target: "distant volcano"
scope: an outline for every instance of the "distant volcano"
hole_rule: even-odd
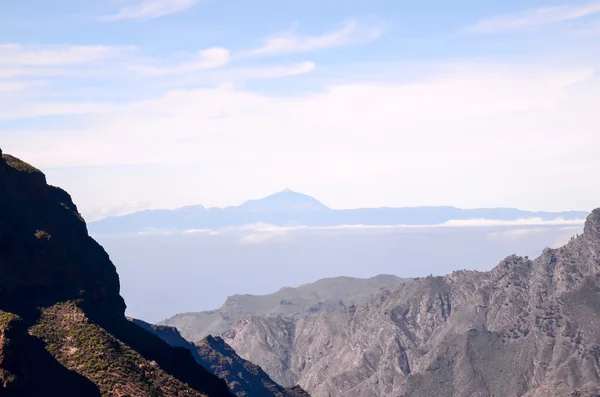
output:
[[[239,206],[226,208],[229,209],[236,209],[246,211],[271,211],[275,212],[288,211],[292,212],[297,211],[331,210],[329,208],[315,198],[301,193],[295,192],[289,189],[286,189],[282,191],[268,196],[261,199],[247,201]]]

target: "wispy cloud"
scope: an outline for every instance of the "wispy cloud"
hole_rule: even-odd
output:
[[[112,113],[119,107],[112,104],[85,102],[39,102],[32,103],[27,106],[23,106],[14,108],[5,108],[0,110],[0,121],[47,116],[65,116],[86,115],[86,116],[103,113]]]
[[[305,226],[282,227],[264,224],[250,225],[238,228],[238,230],[251,233],[242,237],[237,241],[241,244],[260,244],[286,240],[290,238],[290,233],[299,232],[317,232],[321,231],[338,232],[346,231],[351,232],[370,231],[430,229],[459,228],[468,228],[472,227],[481,228],[497,227],[510,228],[518,228],[494,233],[490,233],[488,237],[516,238],[533,233],[552,230],[548,228],[560,226],[562,230],[570,229],[574,224],[579,228],[583,227],[584,220],[567,220],[559,219],[548,221],[536,218],[507,221],[484,219],[460,220],[454,220],[435,225],[346,225],[319,227]],[[537,226],[535,229],[530,226]]]
[[[43,82],[27,81],[0,81],[0,93],[12,93],[25,90],[36,87],[43,86],[44,84]],[[0,78],[2,78],[2,71],[0,68]]]
[[[58,45],[50,46],[25,46],[17,44],[0,44],[0,67],[8,66],[29,67],[49,67],[75,65],[95,62],[120,56],[127,52],[133,51],[135,47],[101,46],[74,46],[66,45],[62,46]]]
[[[181,12],[197,4],[201,0],[143,0],[140,3],[123,7],[116,14],[103,17],[99,20],[112,21],[128,19],[135,19],[140,20],[157,18]]]
[[[560,219],[546,221],[536,218],[503,221],[486,219],[464,220],[456,220],[434,225],[349,225],[327,226],[279,226],[262,223],[253,224],[237,227],[228,227],[220,229],[194,229],[181,231],[156,229],[140,232],[146,235],[161,235],[165,234],[178,235],[221,235],[240,236],[237,240],[239,244],[259,244],[290,241],[295,233],[331,232],[336,233],[348,232],[352,233],[375,232],[384,232],[425,230],[458,229],[467,228],[492,229],[486,235],[490,241],[514,241],[535,234],[546,233],[558,230],[564,231],[569,237],[583,228],[584,220],[571,220],[567,221]]]
[[[278,65],[272,65],[252,67],[230,67],[221,69],[207,70],[200,73],[186,73],[176,79],[165,80],[162,84],[165,86],[180,85],[203,84],[210,84],[235,83],[253,80],[274,79],[281,78],[309,73],[315,70],[317,66],[312,62],[307,61],[298,63]]]
[[[179,64],[163,67],[141,65],[132,67],[133,70],[140,72],[147,76],[163,76],[181,74],[213,69],[225,66],[230,62],[230,53],[228,49],[217,47],[201,50],[200,52],[190,60]]]
[[[284,77],[308,73],[316,69],[316,63],[307,61],[290,65],[269,66],[256,68],[244,68],[232,69],[229,73],[232,80],[236,80],[263,79]]]
[[[578,225],[583,224],[586,220],[567,220],[560,218],[553,220],[547,221],[540,218],[526,218],[508,221],[502,220],[476,219],[464,220],[451,220],[437,226],[442,227],[469,227],[504,226],[545,226],[568,225]]]
[[[33,127],[38,133],[27,133],[28,128],[6,127],[1,138],[5,151],[31,160],[38,167],[70,167],[103,166],[112,177],[97,183],[109,193],[112,180],[139,180],[158,207],[173,208],[200,202],[210,206],[229,203],[223,185],[250,179],[252,187],[241,186],[236,194],[244,197],[294,184],[299,189],[313,189],[317,175],[320,184],[335,184],[340,193],[322,194],[324,200],[336,208],[359,205],[379,206],[386,203],[355,190],[357,183],[377,192],[383,178],[402,179],[402,187],[388,186],[390,199],[408,205],[439,205],[439,186],[447,186],[444,202],[469,207],[499,204],[497,181],[488,179],[490,172],[511,183],[503,191],[502,200],[512,206],[533,207],[544,201],[546,210],[568,206],[590,209],[597,205],[592,186],[583,179],[572,179],[577,170],[599,168],[592,149],[600,145],[596,127],[600,82],[591,69],[581,69],[581,65],[558,67],[500,63],[470,63],[455,68],[436,64],[429,67],[430,72],[411,81],[359,82],[318,86],[319,90],[294,92],[284,95],[254,91],[240,86],[232,88],[192,85],[164,93],[149,93],[126,101],[112,101],[116,108],[112,112],[76,118],[76,125]],[[123,189],[103,198],[85,191],[75,192],[85,204],[80,209],[101,207],[108,201],[133,200],[143,195],[135,187],[123,182]],[[583,191],[577,198],[559,198],[546,194],[549,176],[566,191]],[[154,191],[156,174],[147,171],[152,164],[169,165],[169,172],[161,177],[161,191]],[[6,95],[5,105],[33,110],[36,100],[15,101],[14,95]],[[111,165],[138,165],[125,177]],[[72,175],[54,183],[70,186]],[[532,172],[526,176],[519,173],[525,163]],[[305,160],[317,148],[314,162]],[[222,73],[225,68],[201,73]],[[520,191],[533,191],[525,199]],[[149,80],[140,79],[137,83],[148,85]],[[128,87],[116,92],[128,95]],[[176,197],[168,191],[180,191]],[[507,163],[507,156],[516,160]]]
[[[466,33],[486,34],[497,33],[519,30],[531,27],[546,25],[563,21],[572,20],[600,13],[600,2],[594,2],[581,5],[565,5],[550,7],[546,7],[526,10],[515,14],[504,15],[481,20],[472,26],[466,29]]]
[[[282,32],[269,37],[265,39],[263,45],[258,48],[242,53],[241,56],[258,56],[304,52],[319,50],[347,45],[367,42],[378,38],[383,32],[381,28],[377,27],[368,27],[360,25],[353,19],[347,21],[340,29],[320,35],[301,35],[296,33],[295,28],[290,31]]]

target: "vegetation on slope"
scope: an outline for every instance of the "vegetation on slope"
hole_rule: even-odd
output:
[[[156,336],[130,323],[124,316],[125,304],[119,293],[119,277],[105,250],[89,236],[85,224],[70,196],[61,189],[47,185],[43,172],[12,156],[2,155],[0,159],[0,395],[21,397],[49,395],[74,396],[232,396],[226,384],[196,363],[188,350],[173,348]]]

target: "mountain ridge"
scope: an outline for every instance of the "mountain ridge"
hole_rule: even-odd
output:
[[[293,318],[250,316],[239,322],[224,338],[241,356],[258,364],[276,381],[283,385],[298,383],[314,397],[358,397],[368,395],[377,397],[450,395],[458,397],[477,396],[524,396],[528,397],[597,396],[600,390],[600,209],[596,209],[587,218],[583,233],[557,249],[547,249],[535,260],[515,255],[507,257],[489,272],[457,271],[442,277],[425,277],[406,282],[388,290],[382,290],[363,303],[325,312],[301,314]]]
[[[338,277],[321,279],[314,282],[301,285],[295,288],[289,287],[284,287],[271,294],[259,295],[233,295],[227,298],[225,302],[219,309],[200,312],[179,313],[158,323],[158,325],[172,326],[178,329],[182,336],[191,341],[198,341],[209,335],[217,336],[230,329],[239,321],[250,315],[261,315],[268,316],[281,315],[289,318],[307,311],[315,312],[325,310],[331,310],[341,306],[356,303],[381,289],[390,287],[408,281],[393,275],[378,275],[370,278]]]
[[[313,197],[289,190],[285,190],[260,199],[249,200],[237,206],[206,208],[200,205],[184,207],[172,210],[159,209],[155,210],[147,210],[119,216],[114,216],[90,222],[89,226],[92,233],[129,233],[155,229],[159,230],[180,231],[199,229],[214,229],[245,226],[252,224],[263,223],[279,226],[335,226],[356,225],[377,226],[400,225],[437,225],[454,220],[467,220],[480,219],[506,221],[515,221],[521,219],[538,218],[544,221],[552,221],[557,219],[572,220],[583,220],[589,213],[584,211],[564,211],[560,212],[528,211],[511,208],[485,208],[465,209],[449,206],[360,208],[339,210],[329,208]]]

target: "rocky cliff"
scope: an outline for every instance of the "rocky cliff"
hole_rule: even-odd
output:
[[[209,336],[194,344],[188,341],[181,336],[176,328],[162,325],[154,325],[132,318],[132,322],[160,337],[172,346],[177,347],[183,347],[189,350],[197,362],[212,373],[225,380],[235,396],[240,397],[310,397],[307,393],[298,386],[287,389],[282,387],[276,383],[258,366],[238,356],[233,349],[224,342],[222,338]]]
[[[421,278],[378,293],[364,303],[341,308],[332,311],[301,315],[293,318],[253,316],[242,321],[224,338],[241,356],[258,364],[276,381],[283,385],[299,384],[314,397],[405,396],[524,396],[528,397],[565,396],[598,396],[600,392],[600,210],[594,210],[587,219],[584,232],[559,249],[547,249],[535,260],[517,256],[508,257],[489,272],[461,271],[442,277]]]
[[[106,252],[89,236],[84,222],[71,198],[65,191],[47,184],[43,172],[10,155],[2,155],[0,150],[0,395],[21,397],[46,395],[81,396],[231,396],[225,383],[197,364],[187,349],[170,347],[166,342],[126,320],[124,315],[125,304],[119,293],[119,277]]]

